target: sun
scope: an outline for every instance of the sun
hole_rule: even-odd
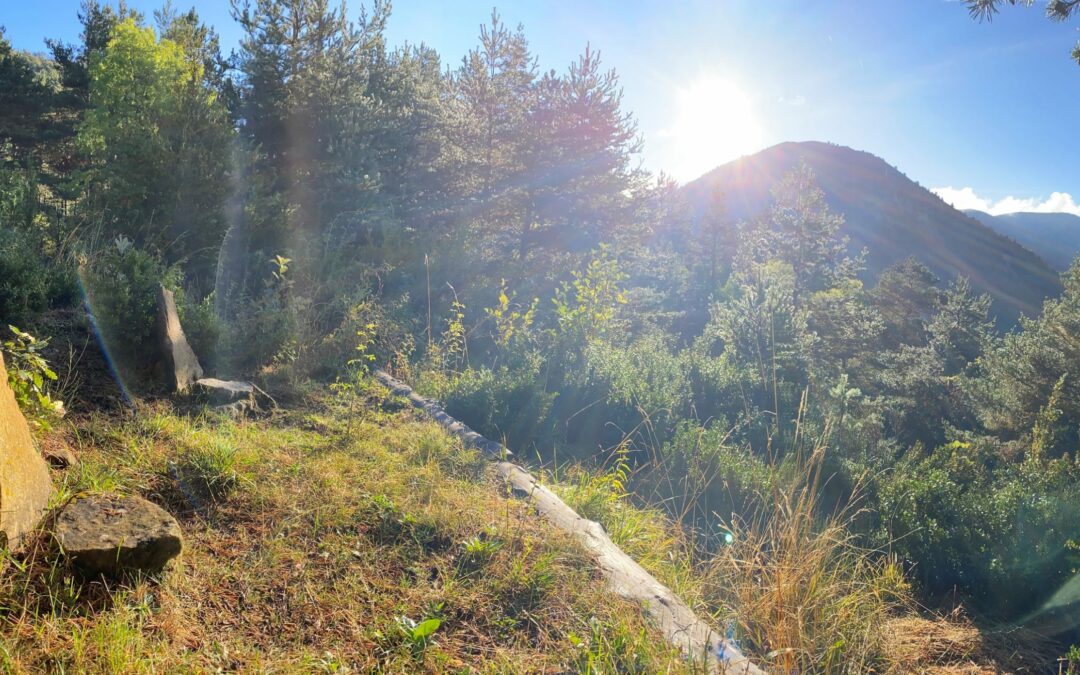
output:
[[[765,143],[765,131],[754,109],[752,99],[733,80],[708,75],[698,79],[677,92],[674,123],[662,134],[670,141],[674,164],[669,169],[676,179],[685,182],[693,179],[717,166],[742,156],[761,150]]]

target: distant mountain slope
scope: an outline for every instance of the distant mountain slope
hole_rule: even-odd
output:
[[[1059,275],[1034,253],[966,214],[958,211],[878,157],[846,147],[818,142],[787,142],[718,167],[684,187],[691,204],[702,205],[713,188],[722,189],[728,211],[734,220],[751,218],[763,212],[771,200],[770,188],[803,158],[813,169],[831,207],[846,217],[845,233],[850,237],[852,250],[868,249],[866,278],[873,279],[888,266],[913,255],[946,281],[964,274],[976,289],[990,294],[994,301],[992,310],[1003,328],[1014,324],[1020,314],[1038,315],[1044,298],[1060,293]]]
[[[1037,254],[1059,272],[1067,270],[1072,261],[1080,251],[1080,216],[1067,213],[1048,213],[1020,212],[994,216],[984,212],[975,210],[968,210],[964,212],[999,232],[1013,239]]]

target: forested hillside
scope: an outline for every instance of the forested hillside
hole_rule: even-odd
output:
[[[884,269],[913,256],[941,278],[950,279],[959,275],[968,278],[977,292],[991,295],[993,315],[1004,330],[1012,327],[1021,314],[1031,317],[1038,315],[1043,300],[1060,292],[1058,274],[1063,268],[1050,268],[1041,258],[1046,248],[1024,248],[1027,242],[953,208],[884,161],[868,153],[826,143],[806,142],[781,144],[716,169],[685,187],[690,201],[700,210],[714,192],[721,193],[732,223],[758,216],[768,205],[771,186],[802,161],[811,166],[831,208],[846,217],[841,232],[849,238],[850,252],[853,256],[866,249],[864,281],[873,284]]]
[[[967,210],[967,214],[977,219],[999,232],[1013,239],[1037,254],[1059,271],[1066,270],[1080,249],[1080,216],[1069,213],[1052,213],[1022,212],[993,215],[981,211]]]
[[[84,604],[41,559],[5,558],[21,583],[2,592],[5,649],[16,671],[104,667],[78,651],[79,612],[121,611],[142,617],[125,654],[148,668],[440,669],[494,667],[638,672],[686,666],[648,632],[643,616],[593,597],[586,554],[518,514],[501,493],[480,510],[485,473],[475,456],[407,416],[370,376],[378,367],[445,403],[448,413],[512,449],[584,516],[602,522],[613,539],[764,666],[782,672],[905,672],[924,668],[917,627],[946,627],[926,640],[939,666],[1050,669],[1078,638],[1074,575],[1080,534],[1080,264],[1058,277],[1037,255],[952,208],[873,155],[822,143],[787,143],[718,168],[686,187],[642,169],[636,118],[623,104],[619,78],[592,46],[569,64],[550,64],[531,51],[525,31],[492,15],[465,56],[387,43],[388,3],[346,8],[323,0],[233,0],[243,42],[231,57],[195,12],[160,11],[151,16],[87,0],[77,44],[49,41],[46,55],[20,53],[0,34],[0,325],[18,327],[3,347],[15,393],[43,439],[63,437],[95,458],[60,495],[123,488],[171,506],[187,503],[183,469],[194,466],[213,509],[183,520],[200,568],[167,590],[162,611],[141,584],[130,602]],[[208,376],[248,379],[285,411],[257,420],[221,422],[171,387],[156,320],[161,286],[173,292],[185,334]],[[250,643],[232,631],[250,615],[202,625],[213,612],[192,599],[250,583],[257,589],[236,602],[271,614]],[[443,650],[423,660],[432,635],[415,632],[426,617],[445,624]],[[333,609],[336,578],[364,613],[352,616]],[[54,662],[28,639],[37,630],[65,653]],[[273,584],[294,568],[307,595]],[[215,556],[228,554],[252,577],[239,579]],[[305,607],[298,624],[272,598]],[[361,486],[356,496],[327,475]]]

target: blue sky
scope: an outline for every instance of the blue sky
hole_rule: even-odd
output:
[[[1068,58],[1080,24],[1054,24],[1043,18],[1041,8],[1007,8],[991,23],[976,23],[957,0],[905,0],[901,2],[799,0],[695,0],[676,2],[548,0],[541,2],[505,2],[497,5],[506,23],[522,23],[542,68],[564,69],[589,42],[621,76],[627,108],[636,114],[645,142],[644,165],[687,180],[733,157],[786,140],[825,140],[876,153],[926,187],[953,189],[942,193],[962,206],[984,206],[990,210],[1075,210],[1080,197],[1080,137],[1073,130],[1080,115],[1080,68]],[[480,23],[490,16],[492,0],[443,2],[398,0],[389,27],[390,44],[425,42],[439,51],[445,64],[455,66],[476,42]],[[16,47],[42,51],[44,36],[76,40],[78,0],[5,1],[0,18]],[[240,39],[225,0],[173,0],[180,10],[194,5],[206,21],[216,25],[228,49]],[[128,3],[149,13],[160,1],[135,0]]]

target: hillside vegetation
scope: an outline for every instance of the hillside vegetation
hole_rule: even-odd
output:
[[[236,422],[215,414],[191,414],[163,403],[139,406],[133,417],[97,414],[68,421],[40,438],[47,447],[71,447],[80,463],[56,475],[61,501],[84,491],[141,494],[169,507],[186,533],[185,554],[165,575],[113,581],[84,578],[70,568],[43,534],[21,555],[2,558],[0,654],[5,672],[514,672],[703,672],[655,632],[642,608],[619,600],[608,591],[594,561],[569,535],[544,525],[525,501],[510,496],[482,457],[374,384],[346,397],[312,392],[261,422]],[[568,502],[605,525],[616,542],[705,615],[726,626],[745,626],[757,644],[786,644],[811,653],[828,669],[994,672],[996,660],[1023,665],[1033,650],[1009,636],[1003,648],[962,620],[917,617],[900,570],[852,546],[839,520],[818,532],[809,509],[782,496],[768,530],[738,531],[739,541],[721,556],[702,556],[691,539],[659,511],[635,506],[622,489],[620,469],[598,475],[575,470],[546,478]],[[776,602],[794,602],[814,613],[813,622],[776,621]],[[776,546],[795,557],[761,566],[745,564]]]
[[[1036,253],[1059,271],[1066,271],[1080,249],[1080,216],[1069,213],[1049,213],[1023,212],[995,215],[968,209],[966,213],[999,232],[1013,239]]]
[[[238,0],[232,4],[242,43],[231,59],[196,13],[164,9],[152,17],[91,1],[80,12],[84,32],[76,45],[51,42],[48,56],[20,54],[0,35],[0,320],[10,382],[45,447],[63,437],[84,461],[64,475],[58,505],[77,492],[142,494],[180,516],[190,548],[171,572],[124,587],[77,579],[47,544],[4,555],[3,654],[12,670],[387,670],[658,671],[687,669],[635,608],[608,597],[588,555],[500,491],[480,460],[372,385],[378,367],[444,403],[448,413],[508,447],[576,508],[763,666],[779,672],[907,672],[934,667],[1046,670],[1080,641],[1075,576],[1080,528],[1080,263],[1058,276],[1034,253],[954,210],[872,155],[824,144],[784,144],[723,167],[685,188],[642,169],[635,117],[623,108],[619,79],[590,47],[563,70],[541,70],[524,33],[493,14],[464,59],[386,42],[389,5],[350,8],[320,0]],[[223,420],[174,390],[156,316],[162,287],[173,292],[187,340],[209,376],[248,379],[280,407],[263,419]]]
[[[211,672],[215,671],[336,672],[560,671],[567,670],[682,672],[691,668],[649,628],[640,609],[608,595],[591,559],[568,536],[544,526],[521,502],[502,495],[479,455],[450,440],[439,428],[375,394],[364,405],[347,407],[330,400],[256,424],[175,415],[167,406],[141,407],[130,421],[99,415],[79,420],[76,432],[46,442],[72,444],[81,464],[61,477],[62,497],[83,491],[120,491],[150,496],[180,516],[188,542],[183,561],[162,580],[144,579],[117,585],[82,580],[65,567],[44,540],[25,558],[4,557],[0,597],[4,612],[0,642],[4,672]]]
[[[1072,254],[1062,267],[1046,265],[1045,247],[1033,247],[1013,233],[959,211],[876,156],[837,145],[814,142],[781,144],[719,167],[686,186],[689,200],[701,210],[712,192],[720,191],[731,223],[757,216],[767,207],[772,186],[802,161],[811,166],[831,208],[845,217],[842,233],[849,237],[849,251],[853,256],[866,249],[864,280],[872,284],[887,267],[912,257],[928,267],[935,275],[948,279],[960,274],[969,279],[976,292],[989,294],[993,300],[991,313],[1005,330],[1013,326],[1021,314],[1031,317],[1038,315],[1044,299],[1060,293],[1059,273],[1068,267]]]

